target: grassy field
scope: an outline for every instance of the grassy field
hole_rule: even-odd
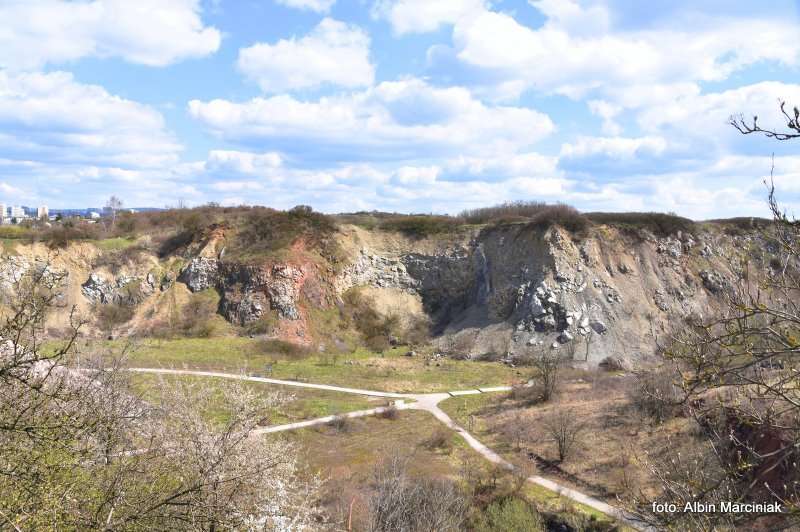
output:
[[[136,243],[136,240],[131,238],[116,237],[114,238],[108,238],[94,241],[93,244],[103,251],[117,251],[128,248]]]
[[[387,404],[386,400],[323,390],[301,389],[283,387],[251,382],[241,382],[240,384],[265,395],[278,393],[285,401],[267,413],[268,423],[274,425],[287,423],[382,406]],[[176,379],[189,380],[218,390],[220,384],[230,384],[230,381],[214,378],[144,374],[133,374],[131,377],[133,386],[143,399],[150,401],[158,401],[160,387]],[[219,401],[219,407],[206,413],[210,418],[225,421],[224,399],[221,391],[216,391],[215,396]]]
[[[237,337],[204,339],[146,340],[139,341],[130,352],[126,362],[131,367],[154,367],[227,371],[266,374],[266,366],[271,366],[270,376],[275,378],[397,392],[432,392],[511,384],[523,380],[527,375],[498,363],[448,360],[444,359],[429,363],[422,357],[403,357],[404,349],[394,349],[381,355],[362,350],[338,355],[321,353],[299,356],[290,356],[265,352],[259,340]],[[121,341],[96,341],[85,347],[111,353],[121,351],[124,345]]]

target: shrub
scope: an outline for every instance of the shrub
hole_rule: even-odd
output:
[[[547,529],[544,519],[528,502],[516,497],[507,497],[493,502],[479,514],[473,526],[476,532],[521,532],[542,531]]]
[[[124,324],[131,320],[134,314],[134,310],[132,307],[118,304],[102,304],[97,307],[95,314],[97,317],[98,326],[105,331],[111,331],[116,327]]]
[[[571,410],[557,409],[545,418],[544,423],[544,428],[553,440],[556,445],[558,455],[561,462],[565,461],[573,452],[581,441],[585,428],[585,424],[579,420],[575,413]]]
[[[277,339],[266,339],[259,342],[258,349],[261,354],[277,354],[287,358],[292,358],[299,359],[308,357],[311,353],[311,351],[308,347]]]
[[[348,432],[351,428],[351,424],[350,420],[347,416],[343,415],[336,415],[326,424],[337,432],[342,433]]]
[[[664,369],[653,371],[643,372],[636,375],[634,385],[628,392],[629,401],[637,410],[658,423],[662,422],[674,416],[678,410],[679,402],[679,393],[673,382],[673,375]]]
[[[437,234],[454,232],[463,223],[461,219],[442,215],[412,215],[404,216],[400,215],[383,221],[379,224],[379,228],[384,231],[389,231],[400,232],[408,236],[416,238],[422,238]]]
[[[443,427],[437,427],[429,437],[422,442],[424,447],[430,450],[449,450],[452,446],[452,432]]]
[[[497,206],[463,211],[460,216],[467,222],[474,224],[528,222],[534,227],[541,229],[557,225],[575,234],[583,232],[589,226],[586,218],[574,208],[565,204],[550,204],[533,201],[529,202],[520,201],[516,202],[508,202]]]
[[[399,418],[399,411],[396,406],[391,405],[378,414],[378,417],[389,420],[395,420]]]
[[[606,213],[594,212],[585,214],[586,218],[595,223],[615,226],[636,234],[641,229],[646,229],[659,236],[666,237],[681,231],[691,231],[695,229],[695,221],[672,214],[648,212]]]

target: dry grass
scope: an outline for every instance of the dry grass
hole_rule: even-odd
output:
[[[441,405],[452,417],[465,426],[470,416],[474,416],[475,436],[516,464],[537,461],[543,473],[577,489],[611,500],[617,495],[624,496],[636,490],[651,491],[655,486],[642,464],[646,453],[652,459],[657,459],[679,450],[687,450],[697,444],[692,435],[692,421],[681,417],[675,417],[658,424],[638,412],[630,403],[627,390],[635,385],[634,376],[575,371],[565,378],[558,401],[531,405],[528,400],[510,395],[485,395],[447,400]],[[565,463],[559,464],[558,448],[545,428],[547,418],[558,410],[569,410],[585,426],[581,443]]]

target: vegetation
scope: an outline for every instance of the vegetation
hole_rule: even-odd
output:
[[[342,362],[334,364],[315,356],[282,355],[279,350],[271,351],[263,349],[263,340],[237,337],[144,339],[137,341],[137,348],[127,356],[126,364],[136,367],[156,367],[191,368],[235,372],[263,372],[264,366],[271,366],[271,376],[281,379],[308,381],[323,384],[334,384],[352,387],[373,388],[378,387],[384,391],[407,392],[431,392],[473,388],[479,386],[512,384],[520,378],[513,368],[491,362],[441,360],[435,365],[425,356],[405,357],[406,348],[393,348],[380,354],[361,349],[341,355]],[[89,340],[90,349],[113,350],[121,348],[124,344],[122,340],[102,341]]]
[[[610,225],[637,234],[640,230],[645,229],[661,237],[673,235],[680,231],[685,232],[694,230],[696,226],[694,221],[672,214],[651,212],[647,213],[632,212],[616,213],[591,212],[584,215],[592,223]]]
[[[127,379],[127,373],[100,360],[80,359],[76,350],[81,324],[73,319],[71,331],[54,349],[40,349],[44,323],[50,311],[57,310],[65,279],[46,264],[37,264],[3,291],[0,336],[5,339],[0,354],[0,513],[4,528],[19,530],[163,530],[193,528],[207,530],[278,526],[288,515],[300,528],[308,523],[313,510],[304,497],[316,486],[312,483],[301,485],[296,480],[291,446],[286,442],[248,437],[268,407],[274,406],[275,397],[259,397],[232,383],[224,391],[230,408],[226,423],[216,427],[201,417],[210,399],[207,389],[183,382],[162,391],[161,408],[154,408],[138,398]],[[94,370],[85,372],[88,363]]]

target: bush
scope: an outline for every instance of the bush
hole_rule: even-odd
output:
[[[350,418],[344,415],[335,415],[326,425],[339,433],[346,433],[351,429],[351,425]]]
[[[679,406],[679,393],[673,382],[673,374],[663,369],[653,371],[637,373],[634,385],[628,392],[629,401],[637,410],[658,423],[662,422],[672,417],[677,413]]]
[[[98,326],[105,331],[111,331],[116,327],[124,324],[130,321],[135,313],[133,307],[116,304],[102,304],[97,306],[96,313]]]
[[[523,500],[515,497],[506,497],[490,504],[479,514],[473,526],[476,532],[525,532],[542,531],[547,529],[544,519],[530,504]]]
[[[642,229],[646,229],[659,236],[666,237],[681,231],[685,232],[695,230],[695,224],[692,220],[672,214],[649,212],[605,213],[594,212],[585,214],[586,218],[595,223],[614,226],[635,233]]]
[[[448,450],[452,448],[452,432],[443,427],[437,427],[431,435],[426,439],[422,443],[424,447],[430,450]]]
[[[400,215],[380,222],[379,229],[385,231],[399,232],[411,237],[418,238],[422,238],[436,234],[449,233],[454,231],[464,223],[461,219],[442,215],[412,215],[404,216]]]
[[[399,411],[396,406],[391,405],[378,414],[378,417],[389,420],[395,420],[399,418]]]
[[[541,202],[508,202],[497,206],[463,211],[460,216],[467,222],[473,224],[529,222],[534,227],[540,229],[557,225],[575,234],[585,231],[588,226],[586,218],[574,208],[565,204],[549,204]]]
[[[308,347],[277,339],[266,339],[259,342],[258,349],[261,354],[277,354],[290,359],[301,359],[310,356],[311,351]]]

